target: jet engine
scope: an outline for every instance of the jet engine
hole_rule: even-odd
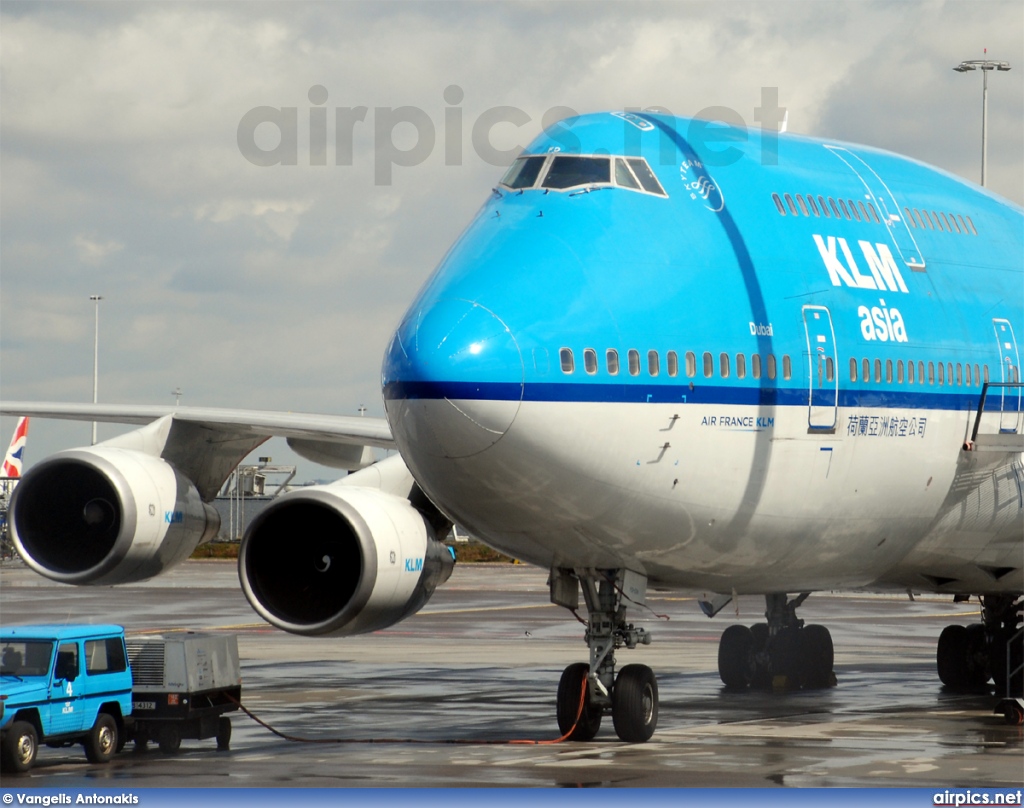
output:
[[[352,635],[388,627],[421,609],[437,587],[449,578],[454,565],[453,554],[440,542],[424,516],[407,499],[377,490],[339,483],[286,494],[263,510],[251,523],[243,539],[239,559],[239,572],[243,591],[253,607],[267,621],[283,630],[304,635]]]
[[[26,473],[14,491],[8,516],[13,540],[25,563],[43,576],[62,583],[106,585],[143,581],[188,558],[199,544],[216,536],[221,521],[213,507],[203,502],[194,484],[162,458],[127,449],[100,446],[64,451],[42,461]]]

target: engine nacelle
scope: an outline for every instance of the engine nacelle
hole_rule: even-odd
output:
[[[454,566],[453,554],[437,539],[424,517],[406,499],[369,488],[335,484],[286,494],[263,510],[248,527],[240,548],[239,571],[242,587],[253,608],[268,622],[286,631],[306,635],[349,635],[383,629],[420,610],[439,585],[448,579]]]
[[[14,491],[8,516],[14,543],[25,562],[39,574],[61,583],[105,585],[140,581],[153,577],[188,558],[199,544],[215,536],[221,523],[215,508],[203,502],[194,485],[172,466],[160,458],[132,450],[99,446],[61,452],[39,463],[26,473]]]

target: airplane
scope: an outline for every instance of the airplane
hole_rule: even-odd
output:
[[[353,472],[334,483],[287,493],[253,519],[239,549],[240,584],[258,615],[283,630],[308,635],[345,635],[385,628],[415,612],[451,574],[453,560],[440,541],[455,523],[510,556],[550,571],[550,600],[577,614],[582,591],[588,659],[566,667],[557,688],[556,719],[564,738],[590,741],[607,714],[623,742],[650,740],[659,720],[657,678],[645,664],[617,666],[616,653],[650,643],[652,634],[636,624],[650,590],[697,590],[709,617],[738,595],[765,597],[765,621],[726,628],[718,648],[718,671],[727,689],[776,684],[814,688],[834,685],[834,647],[826,626],[805,625],[797,610],[812,592],[837,589],[929,592],[981,599],[982,622],[945,628],[937,645],[937,673],[948,687],[972,687],[993,677],[998,688],[1021,688],[1021,612],[1024,589],[1024,439],[1017,334],[1024,332],[1024,209],[947,172],[877,148],[787,133],[783,136],[653,113],[601,112],[568,118],[541,133],[512,164],[409,306],[382,359],[385,419],[200,408],[4,402],[2,413],[140,424],[125,436],[47,457],[26,473],[11,503],[14,541],[29,567],[58,582],[107,585],[148,578],[183,560],[218,528],[210,501],[233,466],[269,435],[283,435],[300,455]],[[375,463],[367,447],[399,450]]]

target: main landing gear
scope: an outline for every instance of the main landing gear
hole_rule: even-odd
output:
[[[556,709],[559,731],[571,741],[589,741],[597,735],[604,713],[611,712],[615,732],[621,740],[635,743],[649,741],[656,727],[658,716],[658,689],[654,672],[645,665],[626,665],[615,675],[615,651],[624,646],[630,649],[652,642],[649,633],[626,622],[626,601],[642,606],[645,596],[646,580],[643,576],[623,570],[572,570],[552,569],[550,584],[552,601],[575,612],[578,608],[578,592],[582,588],[588,612],[585,637],[590,650],[590,663],[573,663],[564,670],[558,687]]]
[[[803,593],[791,601],[784,593],[766,595],[766,622],[751,626],[733,625],[726,629],[720,640],[718,655],[719,675],[728,688],[767,687],[819,689],[835,685],[833,643],[828,629],[820,625],[807,625],[796,617],[796,610],[811,593]]]
[[[1021,631],[1023,599],[1010,595],[989,595],[981,597],[983,622],[967,625],[949,625],[940,633],[936,657],[938,673],[943,684],[954,690],[970,690],[985,687],[990,679],[994,680],[997,696],[1024,696],[1024,636]]]

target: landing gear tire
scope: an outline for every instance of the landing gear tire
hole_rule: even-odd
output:
[[[970,626],[950,625],[945,628],[940,635],[937,648],[936,659],[938,675],[943,684],[952,689],[961,690],[975,689],[985,685],[989,678],[988,654],[983,624],[974,624]]]
[[[799,633],[801,665],[801,681],[804,688],[811,689],[821,689],[830,687],[833,683],[834,647],[830,633],[825,626],[812,624],[803,627]]]
[[[753,655],[755,650],[756,638],[752,630],[743,625],[735,624],[729,626],[723,633],[719,643],[718,656],[718,666],[720,677],[727,688],[740,689],[750,685],[754,675]]]
[[[612,710],[614,727],[618,736],[622,741],[630,743],[641,743],[650,740],[656,728],[658,717],[658,691],[656,678],[652,670],[647,666],[634,664],[623,667],[616,678],[613,694],[613,705]]]
[[[599,730],[602,718],[601,708],[592,705],[589,686],[586,682],[590,669],[588,663],[574,663],[564,670],[560,679],[557,693],[556,710],[559,731],[564,736],[568,734],[566,740],[577,741],[591,741]],[[582,712],[580,712],[580,696],[585,691]]]

